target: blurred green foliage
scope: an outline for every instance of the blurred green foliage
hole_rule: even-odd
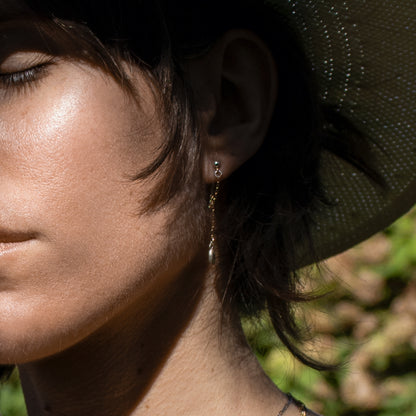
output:
[[[2,416],[25,416],[27,415],[18,375],[16,370],[12,375],[8,382],[2,385],[0,391],[0,412]]]
[[[302,316],[306,316],[314,334],[316,343],[306,343],[314,357],[327,362],[338,362],[342,364],[338,371],[320,373],[307,368],[294,360],[273,335],[270,323],[265,315],[258,323],[244,322],[248,339],[265,370],[282,390],[289,391],[316,411],[327,416],[416,416],[416,208],[384,232],[377,235],[347,252],[328,261],[327,267],[320,270],[330,289],[329,294],[307,306]]]
[[[416,416],[416,209],[385,231],[353,249],[329,261],[323,273],[331,293],[308,306],[304,315],[308,317],[317,341],[307,345],[317,359],[344,363],[338,371],[320,373],[307,368],[293,359],[279,343],[265,315],[258,322],[244,321],[244,325],[247,337],[265,370],[282,390],[289,391],[313,409],[327,416]],[[3,416],[25,416],[26,412],[16,372],[0,391],[0,411]]]
[[[406,281],[410,278],[415,275],[416,255],[416,210],[413,210],[412,212],[402,218],[391,226],[385,233],[391,244],[391,250],[387,260],[380,264],[375,268],[386,278],[397,278],[403,281]]]

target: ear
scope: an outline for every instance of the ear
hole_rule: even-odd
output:
[[[201,124],[201,135],[203,154],[203,178],[207,184],[216,181],[214,163],[218,160],[221,164],[222,178],[228,177],[246,161],[255,154],[261,145],[267,132],[274,108],[277,94],[277,71],[273,57],[264,42],[253,33],[245,30],[232,30],[223,35],[205,55],[190,61],[188,67],[191,83],[195,94],[196,106]]]

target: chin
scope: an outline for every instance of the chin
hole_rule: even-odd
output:
[[[18,365],[36,361],[58,354],[77,342],[78,339],[73,335],[74,331],[70,328],[64,328],[58,323],[52,328],[45,317],[39,317],[32,315],[26,320],[22,317],[5,322],[0,320],[0,365],[6,365],[13,364]]]

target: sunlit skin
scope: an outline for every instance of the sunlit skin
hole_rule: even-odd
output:
[[[20,88],[11,86],[1,89],[1,184],[0,229],[6,229],[13,233],[27,234],[28,240],[14,245],[12,250],[3,249],[0,253],[0,317],[1,360],[11,362],[42,357],[65,348],[91,333],[131,301],[138,302],[136,293],[145,292],[155,274],[165,279],[184,264],[173,264],[167,257],[170,241],[165,232],[165,219],[173,214],[173,209],[141,216],[137,214],[141,197],[149,193],[155,185],[153,181],[133,183],[130,177],[145,167],[162,137],[151,121],[156,117],[149,89],[144,84],[140,92],[145,109],[139,112],[127,94],[109,77],[83,65],[58,60],[47,67],[39,79]],[[6,73],[25,69],[33,60],[46,62],[47,58],[29,52],[12,55],[1,66],[1,71]]]
[[[18,363],[30,416],[57,415],[191,415],[275,415],[287,399],[265,376],[240,336],[238,327],[221,320],[221,305],[214,288],[214,273],[207,261],[206,224],[201,223],[201,205],[196,204],[194,215],[182,209],[180,195],[158,210],[143,212],[144,200],[158,189],[158,178],[134,181],[130,179],[150,163],[165,138],[153,88],[139,69],[131,68],[130,73],[139,98],[138,102],[110,76],[96,67],[67,58],[50,56],[34,51],[21,51],[17,46],[15,51],[2,58],[0,67],[0,176],[0,363]],[[5,82],[7,74],[17,74],[43,64],[43,70],[24,84]],[[201,177],[195,177],[195,186],[204,186],[201,179],[212,182],[213,172],[204,174],[201,166]],[[225,177],[231,164],[224,153],[223,158]],[[294,416],[299,413],[293,405],[285,416]],[[184,225],[197,232],[184,232]],[[200,119],[210,120],[209,111]]]

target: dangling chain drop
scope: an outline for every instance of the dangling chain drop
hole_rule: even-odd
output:
[[[215,263],[215,236],[216,226],[215,205],[219,191],[220,178],[222,177],[221,165],[219,161],[214,161],[214,175],[216,179],[213,189],[210,196],[208,207],[210,211],[211,218],[210,239],[208,255],[209,261],[213,266]]]

